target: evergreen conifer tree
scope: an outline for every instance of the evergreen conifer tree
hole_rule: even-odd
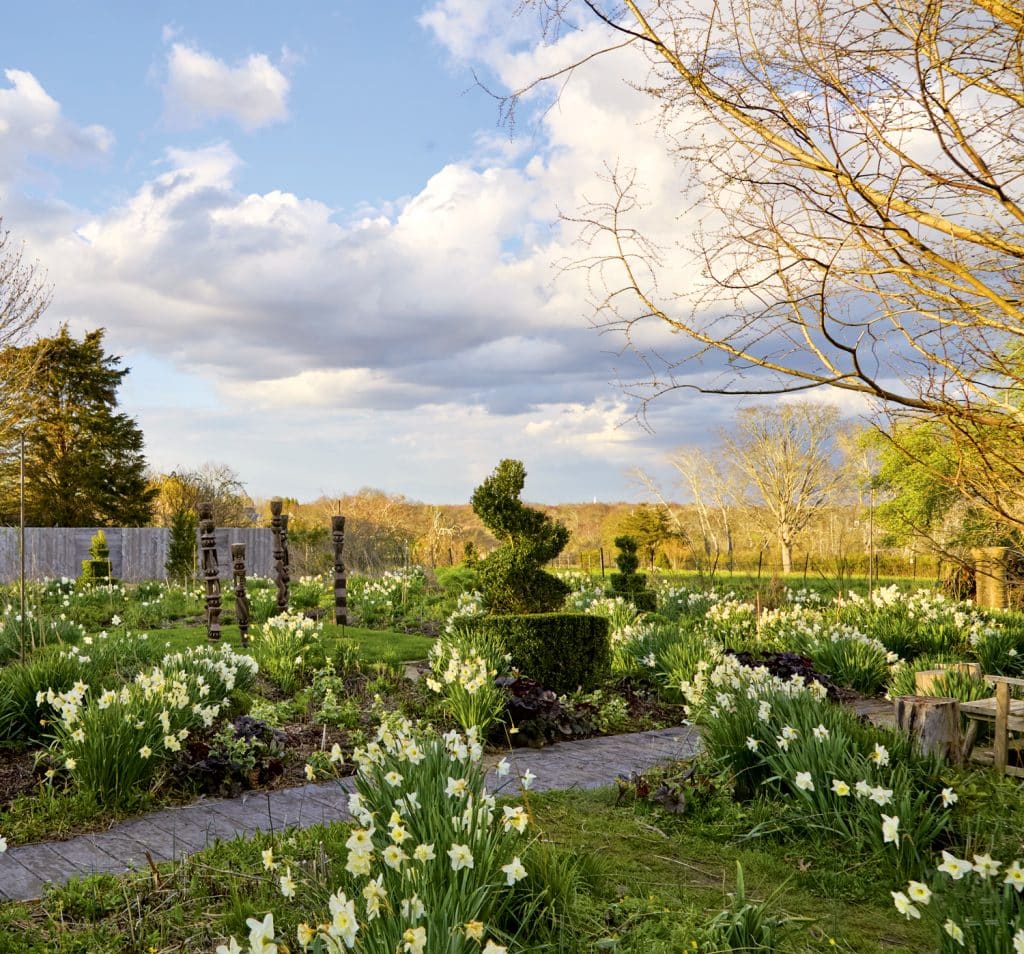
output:
[[[129,369],[119,367],[121,358],[103,352],[103,328],[89,332],[79,341],[63,326],[55,337],[42,338],[25,347],[0,350],[0,400],[20,402],[20,430],[25,442],[26,524],[36,526],[139,526],[150,521],[154,490],[147,488],[142,432],[131,417],[117,411],[117,390]],[[0,449],[0,521],[17,523],[19,483],[19,437],[14,435]],[[22,366],[27,359],[34,369],[30,381],[15,395],[7,393],[7,366]]]

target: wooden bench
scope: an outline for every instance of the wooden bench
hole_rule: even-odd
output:
[[[1008,765],[1008,754],[1011,744],[1009,736],[1011,732],[1024,733],[1024,701],[1010,699],[1010,686],[1024,687],[1024,679],[1020,678],[991,675],[984,675],[985,682],[995,686],[995,697],[960,703],[960,713],[968,718],[969,722],[963,745],[963,757],[965,761],[970,757],[981,722],[994,723],[994,742],[992,764],[1000,773],[1024,777],[1024,768]],[[1015,743],[1012,747],[1019,748],[1021,743]]]

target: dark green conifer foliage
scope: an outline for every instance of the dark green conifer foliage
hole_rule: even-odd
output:
[[[486,608],[492,613],[545,613],[560,608],[569,588],[556,577],[542,569],[543,565],[558,556],[568,543],[569,529],[541,511],[524,505],[519,498],[527,475],[521,461],[507,459],[500,462],[494,472],[472,493],[471,504],[474,512],[502,545],[477,563],[480,584]]]
[[[26,523],[31,526],[137,526],[149,523],[155,490],[147,488],[142,432],[131,418],[117,411],[117,390],[128,370],[120,368],[120,358],[104,353],[102,328],[85,334],[82,340],[75,339],[64,325],[55,337],[40,339],[25,347],[0,350],[0,399],[19,402],[20,426],[25,436],[26,486]],[[18,522],[18,444],[16,438],[0,449],[0,520],[9,524]],[[8,393],[6,368],[27,361],[35,369],[26,388],[16,396]]]
[[[197,544],[198,516],[196,511],[191,509],[182,509],[174,512],[171,517],[168,556],[165,566],[169,580],[188,586],[194,578]]]

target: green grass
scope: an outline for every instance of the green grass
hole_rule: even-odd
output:
[[[785,885],[775,902],[781,913],[799,919],[783,949],[801,954],[831,950],[877,954],[925,954],[936,948],[927,927],[903,919],[893,908],[888,884],[880,883],[872,871],[852,868],[830,851],[803,840],[750,840],[735,806],[676,817],[642,804],[615,806],[615,792],[606,790],[531,795],[529,804],[539,834],[562,858],[595,854],[596,883],[574,908],[575,922],[564,926],[574,951],[610,950],[628,954],[678,954],[689,949],[697,930],[728,903],[727,892],[734,889],[736,860],[743,864],[748,898],[763,899]],[[211,951],[228,934],[245,935],[245,918],[274,911],[277,926],[292,936],[297,921],[321,919],[340,864],[344,865],[346,826],[336,825],[220,843],[182,863],[161,865],[158,877],[148,871],[120,877],[96,876],[52,889],[38,905],[0,905],[0,949],[10,954],[144,954],[177,951]],[[293,902],[280,897],[275,877],[263,870],[259,851],[273,844],[275,857],[291,866],[301,888]],[[521,950],[539,954],[541,947],[526,945]]]

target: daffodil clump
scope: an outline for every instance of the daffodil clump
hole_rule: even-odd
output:
[[[522,805],[498,805],[485,786],[479,732],[449,733],[442,737],[422,732],[405,720],[392,719],[381,724],[375,741],[353,753],[360,767],[348,806],[356,821],[346,844],[345,879],[328,898],[326,917],[318,923],[299,923],[296,939],[301,950],[316,954],[339,954],[347,949],[373,954],[421,954],[439,950],[455,954],[505,954],[508,942],[495,925],[513,886],[528,874],[522,862],[530,818]],[[217,948],[218,954],[275,954],[291,941],[276,936],[272,911],[261,918],[249,918],[248,948],[233,938]],[[302,873],[288,866],[278,879],[281,894],[290,899],[302,893]],[[264,867],[279,869],[271,848],[264,852]]]
[[[570,591],[565,600],[564,609],[568,612],[587,612],[594,603],[605,598],[605,587],[601,585],[600,581],[596,581],[587,574],[578,572],[559,573],[559,578],[570,587]]]
[[[300,613],[285,613],[272,617],[252,630],[250,650],[258,663],[261,672],[286,694],[291,694],[310,681],[314,673],[324,665],[326,656],[322,641],[322,622],[307,617]]]
[[[923,653],[946,653],[963,654],[969,647],[972,634],[986,624],[986,616],[970,603],[952,600],[940,593],[923,589],[913,593],[903,593],[894,585],[874,590],[870,596],[863,597],[851,592],[839,600],[838,607],[842,620],[875,637],[902,658],[910,658]]]
[[[454,626],[432,644],[429,654],[432,674],[426,681],[428,689],[443,696],[445,708],[465,731],[472,729],[485,735],[489,727],[502,716],[505,706],[504,692],[495,683],[495,676],[508,670],[509,658],[500,647],[485,635],[475,632],[463,624]]]
[[[474,590],[469,592],[465,592],[458,594],[455,607],[447,618],[444,629],[446,634],[454,634],[466,620],[473,619],[485,615],[485,610],[483,604],[483,595],[478,591]]]
[[[905,890],[891,892],[896,910],[909,919],[928,919],[935,925],[939,951],[945,954],[964,952],[971,954],[1024,954],[1024,867],[1019,859],[1006,865],[987,854],[973,854],[971,859],[961,858],[943,849],[942,860],[928,882],[910,880]]]
[[[425,571],[419,566],[385,572],[381,577],[372,580],[364,577],[354,576],[349,579],[348,590],[348,604],[363,625],[373,627],[389,625],[400,618],[411,603],[422,595],[426,585]]]
[[[829,831],[848,846],[866,850],[895,872],[906,877],[923,871],[925,855],[947,826],[956,795],[941,783],[938,763],[915,754],[909,737],[860,724],[855,714],[826,700],[824,686],[798,677],[783,681],[763,668],[743,667],[733,656],[726,656],[716,667],[702,666],[693,682],[682,689],[689,699],[691,716],[704,725],[704,742],[708,753],[735,774],[739,789],[748,795],[761,786],[799,807],[795,817],[809,828]]]
[[[152,786],[195,729],[211,726],[221,712],[232,690],[250,684],[257,668],[251,657],[235,654],[227,645],[214,649],[206,646],[166,657],[161,665],[136,675],[134,681],[116,688],[93,688],[81,680],[65,692],[39,691],[36,703],[52,708],[49,779],[65,772],[76,786],[93,795],[102,805],[126,807]]]

